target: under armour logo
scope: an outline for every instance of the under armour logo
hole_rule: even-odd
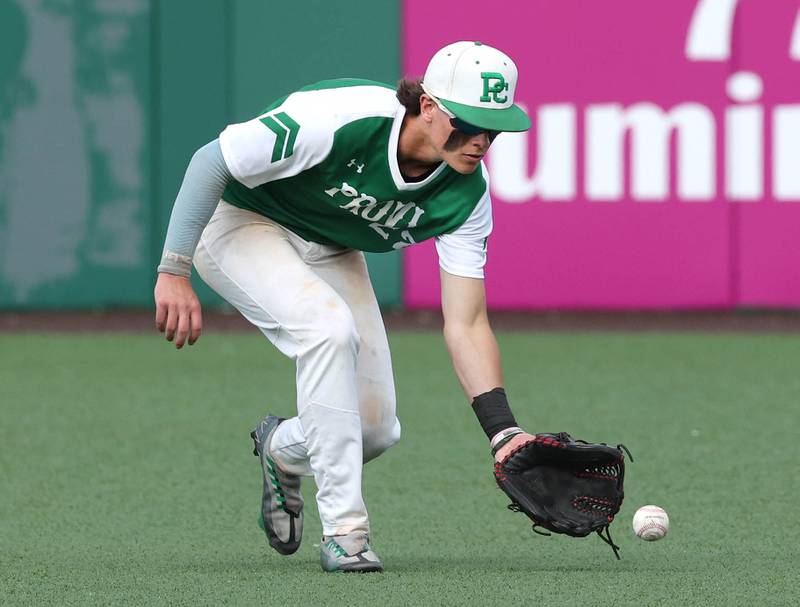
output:
[[[357,171],[357,173],[361,174],[363,169],[365,166],[365,164],[357,164],[357,163],[356,159],[351,159],[349,163],[348,162],[347,167],[356,167]]]
[[[698,0],[690,25],[685,48],[687,58],[696,61],[726,61],[730,59],[732,43],[733,23],[739,0]],[[800,9],[796,17],[792,35],[789,44],[789,56],[794,60],[800,61]]]

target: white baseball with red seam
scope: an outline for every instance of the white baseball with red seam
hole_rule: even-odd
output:
[[[635,534],[640,538],[647,541],[653,541],[661,539],[667,534],[669,527],[669,518],[666,512],[663,508],[653,505],[647,505],[638,509],[634,515],[632,524]]]

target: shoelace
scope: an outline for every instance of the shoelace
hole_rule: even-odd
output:
[[[618,561],[622,559],[619,554],[619,546],[614,543],[610,535],[610,525],[605,526],[595,531],[601,539],[611,547]],[[603,529],[606,533],[606,536],[603,535]]]
[[[631,462],[634,462],[634,458],[629,450],[625,445],[620,443],[620,444],[615,445],[618,450],[624,450]]]

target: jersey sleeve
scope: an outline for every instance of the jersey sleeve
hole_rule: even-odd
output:
[[[487,181],[487,189],[471,214],[463,224],[453,232],[436,237],[435,242],[441,268],[448,273],[458,276],[482,279],[484,275],[484,268],[486,261],[488,238],[492,230],[492,216],[490,195]]]
[[[320,111],[319,103],[311,93],[292,93],[280,105],[249,121],[227,126],[219,137],[221,150],[226,163],[235,179],[251,189],[267,182],[293,176],[323,161],[331,151],[335,127],[331,117]]]

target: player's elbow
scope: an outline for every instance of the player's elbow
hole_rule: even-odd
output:
[[[458,321],[446,321],[443,328],[443,334],[445,342],[449,351],[453,352],[458,350],[462,347],[464,343],[470,341],[470,337],[475,329],[474,325]]]

